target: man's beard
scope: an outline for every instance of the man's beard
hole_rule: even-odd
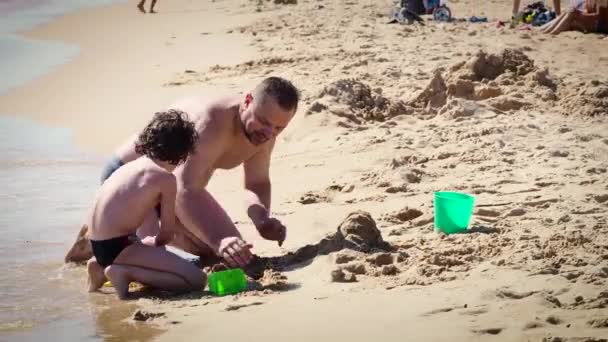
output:
[[[244,133],[247,138],[252,144],[257,146],[262,144],[268,141],[269,139],[267,138],[261,133],[256,132],[250,133],[244,128]]]

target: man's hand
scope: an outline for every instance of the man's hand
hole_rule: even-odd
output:
[[[152,247],[157,247],[156,244],[156,236],[147,236],[140,241],[145,245]]]
[[[256,228],[260,234],[264,239],[278,242],[281,247],[286,237],[286,228],[279,220],[275,218],[269,217],[256,224]]]
[[[218,250],[221,257],[225,259],[229,266],[234,267],[243,267],[247,265],[251,260],[253,256],[250,250],[253,246],[253,245],[244,242],[241,238],[235,237],[228,237],[221,240]]]

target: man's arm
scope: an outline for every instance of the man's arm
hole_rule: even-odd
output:
[[[163,177],[161,184],[161,220],[160,231],[155,239],[155,246],[163,246],[169,243],[174,238],[175,220],[175,205],[177,186],[176,178],[171,173],[170,175]]]
[[[240,238],[240,234],[225,211],[205,189],[208,182],[213,173],[216,162],[220,157],[224,148],[228,145],[230,137],[226,133],[230,129],[221,125],[227,124],[211,119],[207,119],[199,130],[199,139],[194,153],[187,160],[174,171],[177,179],[176,215],[188,230],[204,243],[210,247],[219,255],[223,253],[221,244],[224,239],[230,237]]]
[[[281,246],[286,238],[286,228],[280,221],[270,216],[271,194],[271,184],[269,174],[270,159],[275,140],[272,140],[267,146],[244,163],[245,183],[247,212],[259,233],[265,239],[275,241]]]
[[[135,150],[135,145],[138,139],[139,134],[134,134],[128,138],[126,142],[125,142],[115,150],[114,154],[125,164],[137,159],[141,156]]]
[[[257,226],[269,217],[271,202],[271,184],[269,175],[270,161],[271,154],[274,146],[275,140],[273,139],[266,147],[244,162],[244,175],[245,177],[244,184],[246,195],[245,199],[248,215],[254,224]]]

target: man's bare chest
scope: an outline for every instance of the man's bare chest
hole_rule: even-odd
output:
[[[225,150],[217,161],[215,167],[221,169],[231,169],[237,167],[245,161],[252,157],[255,153],[259,151],[259,147],[249,145],[241,144],[235,144]]]

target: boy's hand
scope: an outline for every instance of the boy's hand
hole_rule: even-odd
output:
[[[220,256],[225,259],[229,266],[234,267],[243,267],[247,265],[251,260],[253,256],[250,250],[253,246],[253,245],[244,242],[241,238],[237,237],[228,237],[221,240],[218,250]]]

